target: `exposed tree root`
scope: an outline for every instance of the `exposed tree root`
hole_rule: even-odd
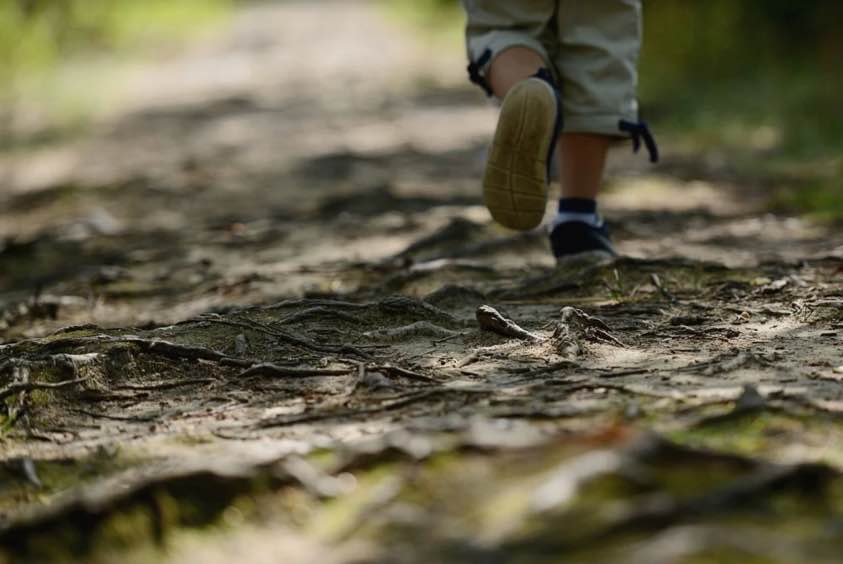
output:
[[[496,310],[490,306],[486,305],[480,305],[476,311],[476,318],[478,323],[482,329],[507,337],[536,342],[544,341],[546,338],[523,329],[518,324],[502,315]]]
[[[10,384],[0,389],[0,400],[3,400],[13,395],[23,392],[38,390],[53,390],[67,388],[86,381],[89,378],[78,378],[76,379],[52,383],[46,382],[23,382]]]
[[[423,391],[391,399],[371,407],[334,409],[324,410],[316,410],[299,414],[268,419],[257,423],[254,427],[262,429],[335,419],[352,418],[389,412],[417,403],[444,395],[459,395],[464,390],[446,390],[441,388]]]
[[[400,340],[420,336],[436,338],[451,338],[459,336],[461,333],[444,328],[427,321],[419,321],[409,325],[400,327],[370,331],[362,334],[367,338],[375,340]]]
[[[341,369],[292,368],[281,366],[270,363],[263,363],[255,365],[240,373],[237,378],[246,378],[256,376],[289,377],[313,377],[336,376],[346,376],[352,373],[353,369],[349,368]]]

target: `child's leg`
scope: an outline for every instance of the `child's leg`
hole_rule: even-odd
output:
[[[534,76],[539,69],[547,66],[541,55],[532,49],[520,46],[514,46],[501,52],[493,59],[487,74],[489,84],[494,94],[498,99],[502,100],[513,86],[519,82],[529,77]]]
[[[613,252],[595,208],[609,145],[613,138],[642,137],[655,149],[648,131],[638,123],[635,93],[637,56],[640,43],[641,0],[523,0],[508,2],[497,0],[463,0],[468,16],[467,41],[472,79],[501,100],[518,84],[517,94],[504,101],[484,180],[484,198],[494,218],[505,225],[518,229],[528,229],[540,222],[546,191],[538,162],[546,162],[547,142],[534,142],[554,130],[549,124],[557,114],[538,80],[526,81],[542,67],[561,77],[565,127],[557,146],[563,197],[552,227],[551,242],[556,256],[597,249]],[[563,222],[581,224],[558,229]]]
[[[547,200],[547,163],[553,156],[552,148],[558,136],[558,120],[561,116],[557,96],[552,85],[552,52],[556,41],[553,20],[557,0],[523,0],[508,2],[497,0],[464,0],[467,16],[467,44],[470,61],[469,72],[472,80],[482,86],[490,96],[495,96],[502,101],[496,130],[489,151],[482,183],[484,201],[493,218],[502,225],[519,230],[531,229],[539,225],[544,217]],[[538,69],[546,69],[533,80],[525,80],[537,74]]]
[[[561,79],[560,87],[563,94],[565,127],[557,148],[562,190],[558,213],[552,224],[551,241],[556,257],[592,249],[613,252],[597,210],[596,199],[600,189],[608,149],[612,140],[633,135],[651,139],[646,128],[638,123],[636,91],[637,83],[637,66],[641,34],[641,0],[559,0],[556,22],[560,47],[555,60]]]
[[[609,136],[585,133],[563,133],[557,147],[562,198],[596,199],[601,187],[607,154],[611,140]]]
[[[489,81],[490,65],[502,56],[501,64],[508,66],[507,62],[518,68],[521,64],[531,65],[535,62],[544,67],[549,67],[552,60],[551,55],[548,51],[548,42],[555,48],[557,41],[553,20],[558,0],[462,0],[467,19],[466,24],[466,44],[468,56],[474,68],[472,72],[472,80]],[[530,57],[530,60],[521,60],[519,54]],[[538,55],[538,60],[529,56],[533,54]],[[526,78],[530,73],[520,78]]]
[[[557,148],[562,196],[568,198],[580,198],[595,199],[599,191],[611,138],[607,136],[584,133],[563,133]],[[546,65],[542,56],[529,48],[516,46],[502,52],[493,60],[488,73],[488,81],[495,96],[500,99],[504,98],[512,86],[525,79],[535,75],[538,70]]]

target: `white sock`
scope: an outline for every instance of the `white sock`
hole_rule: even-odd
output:
[[[596,228],[601,228],[604,222],[598,213],[567,212],[558,212],[551,222],[549,227],[551,231],[561,224],[568,222],[579,222],[584,223]]]

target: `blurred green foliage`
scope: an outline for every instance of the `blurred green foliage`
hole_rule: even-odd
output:
[[[463,40],[462,23],[462,10],[458,1],[454,0],[375,0],[397,21],[422,31],[430,46],[438,48],[451,49],[461,48]]]
[[[0,151],[24,149],[33,145],[47,143],[78,134],[119,100],[119,87],[131,67],[125,62],[166,54],[167,49],[216,21],[222,21],[235,0],[0,0]]]
[[[750,125],[767,125],[784,130],[781,142],[787,150],[814,152],[823,142],[843,140],[843,115],[839,110],[839,94],[843,81],[835,69],[843,58],[843,38],[838,31],[843,18],[843,3],[826,0],[807,0],[799,3],[783,0],[710,0],[694,3],[683,0],[659,0],[645,3],[645,39],[642,57],[642,98],[646,104],[675,115],[695,118],[697,127],[717,126],[736,119]]]
[[[21,81],[34,74],[47,70],[60,61],[82,53],[93,55],[133,49],[154,43],[159,39],[180,36],[224,12],[231,0],[0,0],[0,95],[10,95]]]
[[[698,149],[726,151],[738,165],[775,178],[777,174],[787,179],[772,187],[774,205],[805,210],[827,219],[843,218],[843,112],[840,105],[843,77],[837,70],[843,58],[843,36],[839,32],[843,17],[843,3],[830,0],[709,0],[691,3],[686,0],[661,0],[645,3],[645,36],[641,64],[641,97],[645,114],[651,114],[659,129],[684,136]]]

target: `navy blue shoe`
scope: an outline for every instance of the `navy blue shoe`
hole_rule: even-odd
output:
[[[557,260],[584,253],[599,253],[611,257],[618,256],[610,240],[608,231],[605,224],[598,227],[579,221],[568,221],[559,224],[552,230],[549,236],[553,253]]]

